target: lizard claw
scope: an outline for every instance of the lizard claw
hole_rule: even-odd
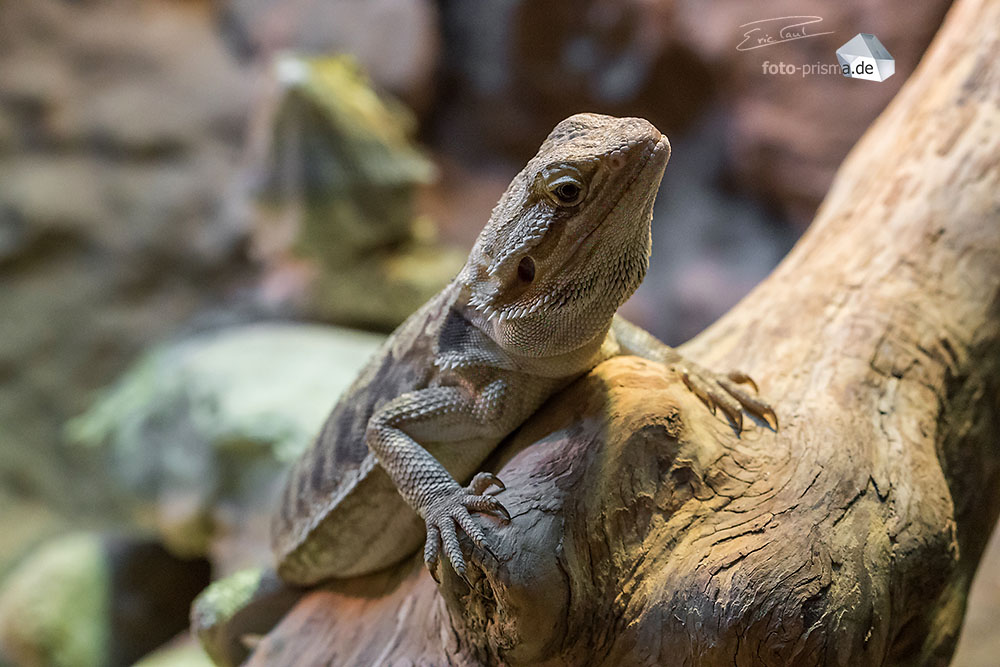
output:
[[[493,496],[473,495],[469,494],[463,500],[464,506],[469,510],[481,513],[492,514],[501,518],[505,523],[509,523],[512,519],[508,511],[502,503]]]
[[[503,482],[493,474],[488,472],[479,472],[473,478],[467,488],[470,494],[481,495],[491,486],[495,486],[501,490],[505,490],[506,488]]]
[[[425,543],[424,556],[425,564],[435,582],[440,585],[440,580],[436,570],[439,563],[440,541],[440,533],[436,526],[428,524],[427,529],[427,534]]]
[[[777,431],[778,421],[774,410],[763,400],[746,392],[739,384],[749,385],[756,394],[758,390],[756,383],[747,374],[737,371],[731,372],[724,376],[720,376],[687,362],[678,364],[677,368],[685,385],[708,407],[712,414],[716,414],[716,408],[721,409],[738,433],[743,430],[743,412],[745,411],[765,421],[771,429]]]
[[[720,383],[726,391],[736,398],[746,411],[764,420],[772,430],[777,431],[779,427],[778,418],[772,407],[764,401],[748,394],[739,387],[727,380],[719,380]]]
[[[753,389],[754,393],[759,393],[758,387],[754,380],[748,375],[740,371],[732,371],[727,374],[728,379],[737,384],[748,384]]]

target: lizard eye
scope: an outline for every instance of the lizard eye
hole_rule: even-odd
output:
[[[560,166],[545,170],[543,174],[545,192],[555,205],[562,207],[569,207],[578,205],[586,196],[586,187],[582,175],[576,168],[569,166]]]
[[[576,183],[564,183],[555,188],[554,193],[561,203],[569,205],[578,203],[582,190]]]
[[[523,282],[530,283],[534,280],[535,274],[535,264],[533,259],[529,256],[525,256],[520,261],[517,268],[517,277]]]
[[[564,206],[573,206],[580,203],[583,199],[584,191],[582,184],[569,177],[563,177],[553,183],[550,190],[554,197],[557,204]]]

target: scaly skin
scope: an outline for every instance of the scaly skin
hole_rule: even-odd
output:
[[[501,482],[490,474],[472,475],[504,438],[528,418],[550,396],[612,355],[635,354],[671,365],[713,412],[718,405],[739,430],[744,409],[777,425],[771,408],[735,385],[752,381],[740,372],[719,377],[694,365],[641,329],[614,315],[641,282],[649,263],[651,210],[670,151],[667,139],[646,120],[581,114],[560,122],[503,195],[458,277],[396,330],[333,411],[316,442],[293,468],[272,532],[280,577],[290,584],[303,585],[375,571],[409,556],[425,541],[425,560],[434,575],[441,553],[463,577],[467,566],[458,537],[459,529],[488,551],[488,530],[472,513],[485,513],[511,520],[503,505],[483,491]]]

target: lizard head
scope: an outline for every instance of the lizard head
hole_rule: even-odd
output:
[[[507,350],[526,356],[550,356],[571,352],[607,333],[613,314],[641,283],[648,265],[652,207],[670,151],[668,140],[647,120],[580,113],[559,123],[501,197],[459,277],[470,293],[468,317]]]

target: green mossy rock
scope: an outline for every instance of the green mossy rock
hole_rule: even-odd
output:
[[[274,102],[266,119],[268,140],[263,159],[259,199],[264,203],[301,205],[304,216],[295,252],[317,258],[326,263],[351,259],[362,253],[411,239],[414,215],[413,198],[416,185],[430,182],[436,174],[433,164],[420,152],[412,138],[417,124],[408,109],[391,98],[378,95],[357,63],[348,56],[310,58],[288,54],[278,57],[274,64]]]
[[[107,663],[110,576],[100,536],[92,534],[74,534],[54,540],[41,547],[9,574],[0,593],[0,655],[21,667],[101,667]]]
[[[194,641],[187,641],[176,645],[172,644],[147,656],[135,664],[134,667],[216,667],[213,662],[198,643]]]
[[[230,328],[154,349],[142,359],[87,412],[68,424],[68,437],[75,443],[103,450],[120,492],[140,522],[150,515],[169,549],[180,557],[211,555],[222,573],[266,561],[266,524],[283,471],[313,439],[334,404],[384,338],[334,327],[285,323],[266,323]],[[219,533],[227,536],[224,546],[213,542]]]
[[[437,292],[459,271],[466,254],[439,244],[435,222],[418,215],[415,200],[418,187],[436,178],[436,168],[414,142],[415,118],[402,104],[375,91],[357,63],[348,56],[307,57],[285,54],[275,59],[269,104],[262,105],[257,121],[247,182],[254,213],[254,255],[266,266],[262,289],[266,299],[285,304],[318,320],[379,330],[391,330]]]
[[[260,636],[269,631],[301,596],[301,591],[287,588],[271,570],[253,569],[238,572],[209,586],[193,602],[191,616],[191,629],[215,664],[221,667],[234,667],[244,662],[251,650],[243,638],[250,636]]]

